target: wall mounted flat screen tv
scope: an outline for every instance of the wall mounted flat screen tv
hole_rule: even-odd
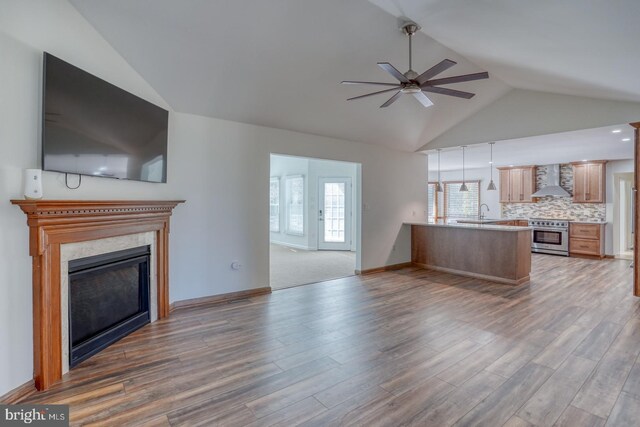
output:
[[[162,183],[167,180],[167,145],[168,111],[142,99],[74,66],[50,54],[44,53],[42,153],[42,169],[48,171]]]

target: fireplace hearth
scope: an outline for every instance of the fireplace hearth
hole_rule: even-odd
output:
[[[69,338],[70,351],[69,366],[73,367],[120,339],[150,322],[149,297],[150,270],[149,266],[151,250],[149,246],[144,246],[69,261]]]

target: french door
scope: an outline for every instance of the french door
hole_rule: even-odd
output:
[[[319,229],[319,236],[318,249],[323,250],[351,250],[352,202],[351,195],[352,187],[350,178],[325,178],[321,177],[319,180],[319,199],[318,203],[319,209],[318,215]]]

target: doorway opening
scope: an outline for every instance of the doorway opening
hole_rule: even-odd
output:
[[[623,259],[633,259],[634,237],[633,205],[634,205],[634,173],[616,173],[614,176],[614,201],[613,224],[613,243],[615,250],[615,257]]]
[[[359,266],[360,216],[360,165],[356,163],[271,154],[270,163],[270,207],[269,211],[270,237],[270,286],[274,289],[280,289],[341,278],[354,275]]]

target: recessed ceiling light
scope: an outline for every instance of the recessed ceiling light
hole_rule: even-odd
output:
[[[490,161],[489,164],[493,164],[493,161]]]
[[[509,165],[509,167],[514,167],[514,165]]]
[[[620,133],[621,131],[621,129],[616,129],[611,131],[613,132],[611,133]]]
[[[631,138],[624,138],[623,137],[622,142],[627,142],[631,140]]]

